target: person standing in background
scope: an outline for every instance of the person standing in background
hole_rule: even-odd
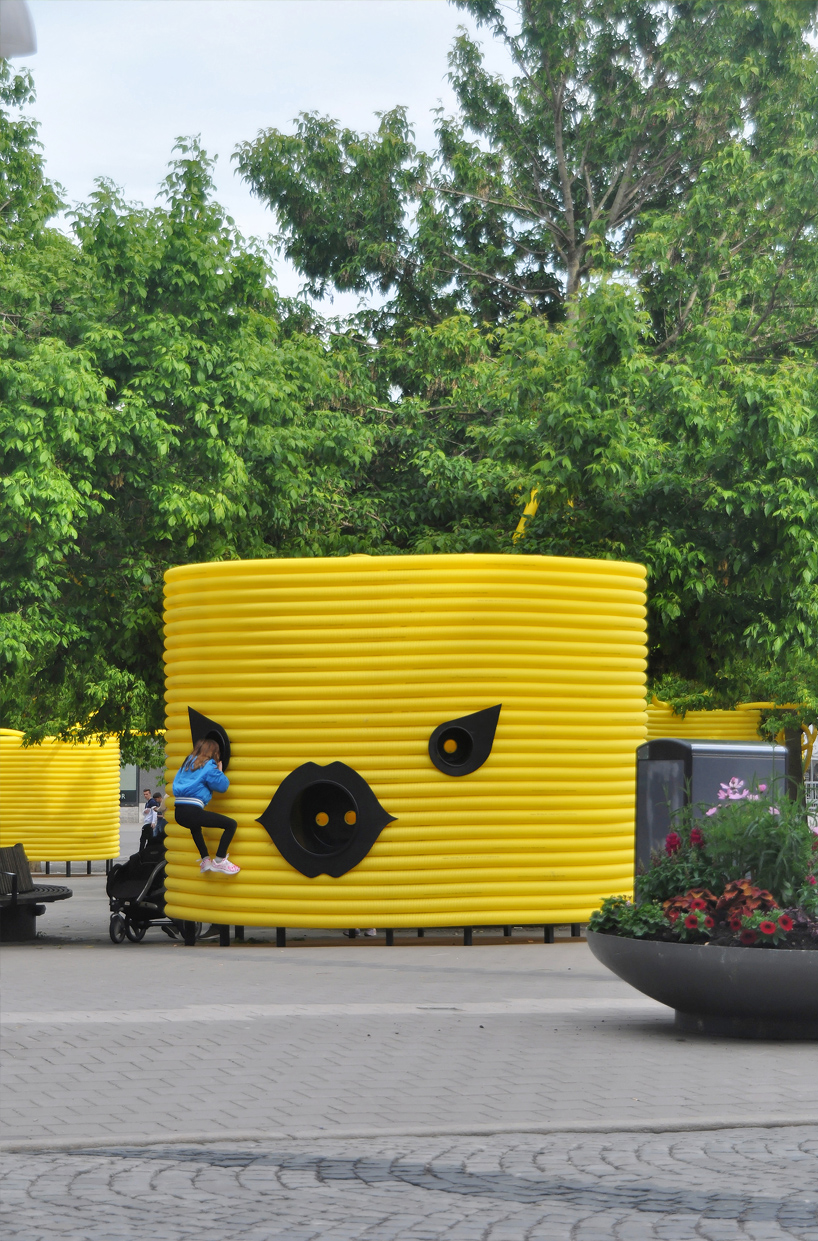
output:
[[[143,789],[143,795],[145,799],[143,807],[140,840],[140,851],[148,846],[153,839],[156,829],[157,817],[156,802],[150,789]]]
[[[154,834],[158,836],[165,832],[166,824],[166,794],[161,790],[154,790],[153,797],[156,804],[156,810],[157,816]]]
[[[157,803],[150,789],[146,787],[143,791],[144,802],[142,816],[142,831],[144,832],[146,828],[150,828],[152,832],[157,820],[157,813],[156,811]]]

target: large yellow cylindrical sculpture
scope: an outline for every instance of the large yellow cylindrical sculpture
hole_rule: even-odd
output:
[[[678,715],[666,704],[655,698],[648,707],[647,741],[663,737],[702,740],[760,741],[759,727],[762,711],[752,707],[739,707],[732,710],[688,711],[684,716]]]
[[[166,573],[167,785],[191,747],[190,708],[222,726],[230,738],[229,793],[215,796],[210,807],[239,821],[230,856],[242,869],[237,877],[201,872],[190,834],[169,819],[167,890],[171,916],[230,924],[328,927],[486,925],[580,921],[607,896],[631,889],[633,870],[635,747],[645,738],[645,570],[638,564],[535,556],[443,555],[226,562],[178,567]],[[332,793],[333,772],[346,772],[347,821],[361,828],[362,800],[373,797],[372,837],[356,864],[319,856],[311,874],[292,838],[327,820],[318,803],[285,796],[288,787],[320,776],[328,768],[322,788]],[[274,842],[276,816],[292,847],[287,861]],[[206,833],[213,854],[219,836]]]
[[[77,745],[48,737],[40,744],[22,747],[22,732],[0,729],[0,847],[23,843],[28,858],[39,861],[64,860],[76,861],[114,858],[119,855],[120,801],[120,750],[118,740],[108,738],[102,746],[95,739]]]

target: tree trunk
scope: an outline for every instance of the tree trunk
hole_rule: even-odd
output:
[[[797,728],[785,729],[784,742],[787,750],[786,771],[786,786],[788,795],[793,801],[803,795],[803,769],[801,743],[801,729]]]

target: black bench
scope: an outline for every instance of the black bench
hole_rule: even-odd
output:
[[[36,939],[36,917],[46,912],[46,903],[67,899],[72,896],[72,890],[67,887],[50,885],[35,885],[32,880],[29,863],[22,844],[0,848],[0,942],[18,942]]]

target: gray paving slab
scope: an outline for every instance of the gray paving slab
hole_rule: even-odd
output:
[[[515,1127],[632,1126],[818,1119],[818,1080],[815,1044],[757,1044],[692,1038],[675,1033],[671,1011],[640,996],[597,963],[583,942],[529,943],[523,930],[511,944],[458,946],[406,939],[392,947],[337,939],[334,946],[274,947],[274,938],[223,949],[214,941],[188,948],[163,938],[113,946],[107,938],[107,909],[102,878],[82,878],[81,899],[66,902],[66,933],[3,948],[3,1140],[87,1141],[116,1131],[124,1114],[133,1139],[180,1135],[399,1131]],[[44,1104],[32,1116],[31,1091]]]
[[[455,945],[398,938],[396,945],[305,940],[281,950],[265,931],[244,946],[201,943],[193,949],[159,938],[116,946],[107,941],[107,910],[101,878],[82,878],[79,897],[46,937],[2,949],[2,1140],[29,1149],[5,1152],[2,1198],[11,1215],[4,1235],[16,1239],[249,1239],[515,1241],[544,1238],[686,1241],[690,1238],[818,1241],[818,1079],[815,1043],[764,1044],[677,1035],[670,1011],[643,998],[598,965],[583,942],[536,943],[521,929],[512,944]]]

